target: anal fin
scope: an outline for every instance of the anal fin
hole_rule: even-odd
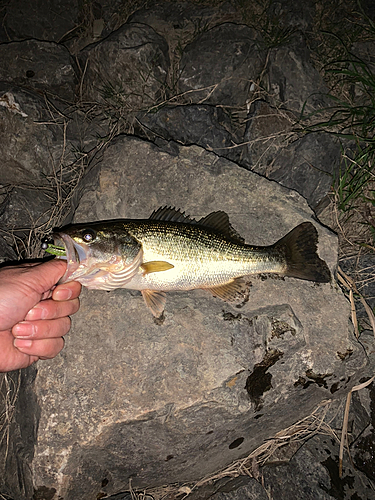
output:
[[[204,289],[209,291],[216,297],[218,297],[225,301],[232,302],[230,301],[235,301],[239,299],[243,296],[245,289],[245,281],[241,278],[234,278],[231,282],[221,285],[213,287],[205,288]]]
[[[161,291],[153,290],[142,290],[141,292],[144,300],[147,306],[155,317],[158,318],[161,316],[164,310],[166,302],[166,296],[165,292]]]

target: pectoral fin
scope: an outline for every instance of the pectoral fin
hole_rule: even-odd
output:
[[[173,268],[175,267],[171,264],[167,262],[163,261],[149,261],[151,262],[147,262],[143,263],[140,267],[144,271],[144,275],[157,272],[165,271]]]
[[[204,288],[211,292],[214,296],[226,301],[234,301],[240,299],[243,295],[245,287],[245,281],[241,278],[235,278],[234,280],[228,283],[218,286],[208,288]]]
[[[153,290],[142,290],[141,292],[144,300],[147,306],[155,317],[158,318],[160,317],[164,310],[166,301],[166,297],[165,292]]]

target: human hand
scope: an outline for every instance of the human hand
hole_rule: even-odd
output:
[[[70,330],[70,320],[69,315],[74,314],[79,308],[79,295],[82,287],[79,282],[70,282],[55,286],[66,270],[66,262],[61,260],[52,260],[47,262],[7,267],[0,269],[0,372],[5,372],[27,367],[39,359],[47,359],[55,357],[62,349],[64,345],[63,336]]]

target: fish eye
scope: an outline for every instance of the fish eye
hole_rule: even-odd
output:
[[[82,237],[83,241],[87,242],[91,242],[91,241],[95,240],[96,236],[96,232],[90,229],[87,229],[82,232]]]

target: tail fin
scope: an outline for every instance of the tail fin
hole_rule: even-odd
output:
[[[308,222],[304,222],[296,227],[274,245],[285,253],[287,264],[287,269],[285,275],[301,279],[324,283],[331,281],[331,274],[327,265],[323,260],[318,257],[317,250],[318,234],[316,229],[312,223]]]

